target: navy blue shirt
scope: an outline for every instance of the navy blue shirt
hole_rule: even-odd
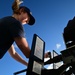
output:
[[[0,20],[0,58],[4,57],[3,56],[11,46],[13,44],[15,36],[16,37],[24,37],[24,32],[23,27],[20,22],[13,17],[11,16],[7,16],[9,17],[5,17],[1,19]]]

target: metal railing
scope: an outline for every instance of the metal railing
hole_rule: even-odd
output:
[[[16,75],[27,71],[27,69],[25,69],[14,73],[13,75]]]

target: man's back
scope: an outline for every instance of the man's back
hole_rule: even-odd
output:
[[[1,19],[0,20],[0,58],[3,56],[13,43],[14,41],[14,37],[18,37],[20,35],[21,37],[21,34],[18,33],[21,31],[23,31],[22,25],[21,25],[19,21],[18,21],[14,18],[10,16],[6,17],[5,17]]]

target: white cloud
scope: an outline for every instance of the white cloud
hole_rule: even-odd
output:
[[[56,47],[58,50],[61,46],[62,45],[58,43],[57,45],[56,43]]]

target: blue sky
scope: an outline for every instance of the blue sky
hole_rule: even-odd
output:
[[[45,42],[46,43],[45,50],[46,51],[50,51],[54,50],[58,52],[59,54],[61,50],[65,49],[64,41],[62,36],[63,30],[66,25],[68,21],[68,20],[72,19],[75,15],[75,0],[24,0],[24,3],[21,5],[24,5],[30,8],[36,20],[36,24],[35,22],[34,26],[30,26],[26,25],[24,27],[26,38],[29,44],[29,45],[31,49],[32,40],[34,32],[35,33],[41,37]],[[21,70],[27,68],[27,67],[21,64],[13,59],[12,59],[8,53],[9,52],[7,52],[4,57],[0,60],[0,74],[3,75],[13,75],[13,73],[19,70]],[[14,0],[0,0],[0,18],[5,17],[3,16],[8,16],[12,15],[12,11],[11,7],[12,3]],[[21,52],[18,47],[17,48],[15,44],[14,43],[16,51],[26,60],[28,61],[28,59],[26,59],[26,58]],[[25,74],[21,74],[19,75],[23,75]]]

